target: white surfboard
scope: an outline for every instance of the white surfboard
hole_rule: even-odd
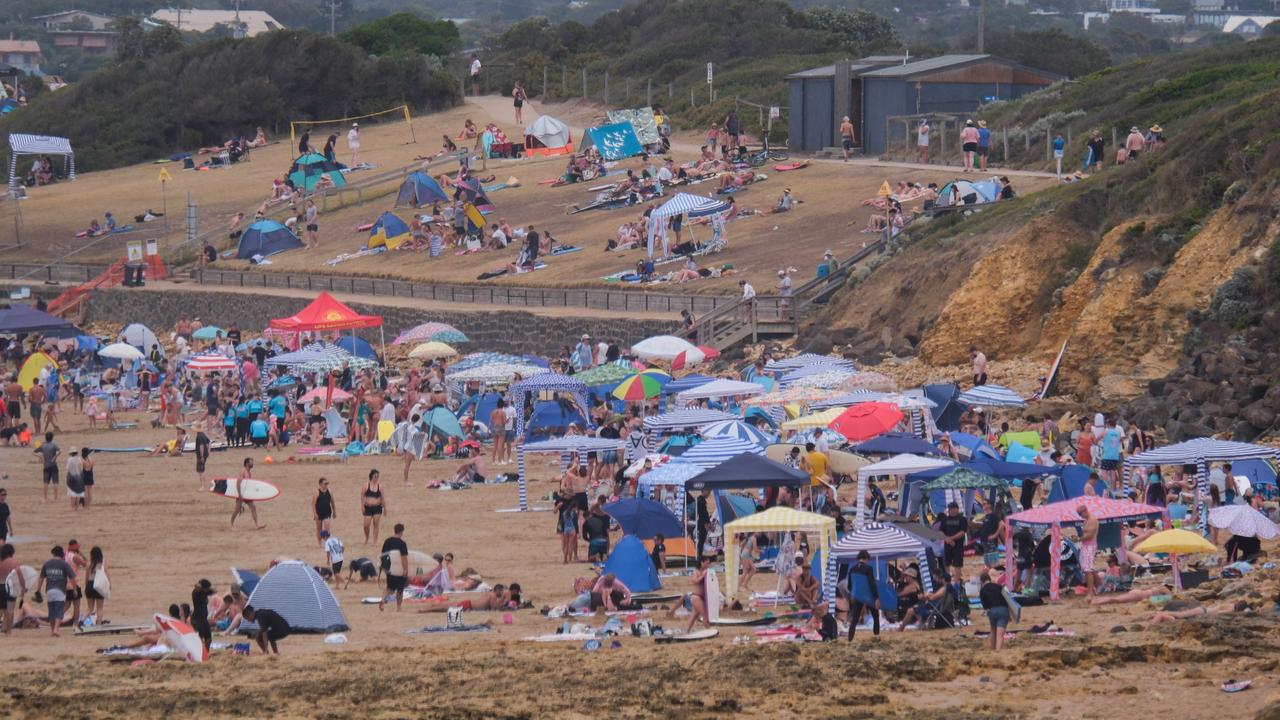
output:
[[[265,501],[273,499],[280,495],[280,491],[277,486],[267,481],[249,478],[240,481],[240,491],[244,496],[237,495],[237,484],[235,478],[220,478],[212,481],[210,488],[210,493],[233,499],[242,499],[252,501]]]
[[[719,618],[720,610],[723,604],[723,599],[716,574],[714,570],[708,569],[704,580],[705,586],[707,605],[708,619],[714,624]]]
[[[674,635],[656,636],[654,641],[659,643],[674,642],[686,642],[710,639],[718,636],[719,630],[712,628],[693,631],[688,633]]]
[[[39,573],[33,567],[26,565],[22,565],[9,573],[5,580],[6,591],[11,598],[20,598],[23,590],[18,575],[20,572],[25,583],[25,587],[29,590],[35,587],[39,577]]]

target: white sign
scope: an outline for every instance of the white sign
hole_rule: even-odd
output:
[[[158,247],[158,241],[155,239],[150,239],[146,241],[146,256],[155,256],[159,254]]]
[[[771,106],[769,109],[769,119],[780,119],[780,108],[777,106]]]
[[[713,65],[710,61],[707,64],[707,83],[710,84],[713,82]]]
[[[134,263],[143,261],[143,245],[141,241],[131,241],[127,243],[127,260]]]

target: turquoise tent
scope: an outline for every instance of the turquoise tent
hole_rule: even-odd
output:
[[[620,122],[587,129],[580,143],[580,151],[584,152],[594,146],[606,160],[617,160],[641,154],[643,148],[630,122]]]
[[[416,172],[409,175],[402,184],[396,202],[396,206],[421,207],[439,201],[447,202],[450,198],[435,179],[423,172]]]
[[[236,258],[247,259],[257,256],[265,257],[284,251],[303,247],[303,243],[288,229],[279,223],[271,220],[258,220],[245,229],[240,238]]]
[[[296,188],[300,188],[309,193],[314,190],[321,177],[327,175],[335,186],[346,186],[346,181],[338,165],[317,153],[311,152],[299,156],[293,163],[289,171],[288,177]]]
[[[642,541],[635,536],[625,535],[619,541],[606,560],[603,570],[604,574],[613,573],[633,592],[648,592],[661,589],[660,581],[654,564]]]

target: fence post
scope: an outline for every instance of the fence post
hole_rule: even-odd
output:
[[[1046,131],[1046,160],[1052,159],[1052,131],[1047,128]]]
[[[604,77],[603,100],[604,104],[609,105],[609,71],[606,69],[604,72]]]
[[[629,104],[630,96],[630,90],[631,80],[629,76],[625,78],[624,89],[623,104],[624,106]]]
[[[562,79],[561,86],[562,84],[561,93],[562,97],[567,96],[567,68],[564,66],[562,66]]]
[[[668,86],[668,98],[673,100],[674,94],[673,96],[674,89],[673,91],[674,83],[669,81]]]
[[[1029,154],[1030,146],[1030,136],[1029,132],[1024,130],[1024,150]]]
[[[652,81],[650,77],[646,82],[646,105],[652,106]]]
[[[1111,143],[1113,150],[1118,147],[1118,142],[1117,131],[1115,125],[1111,129]],[[1101,158],[1097,158],[1096,160],[1101,161]]]
[[[1072,138],[1072,129],[1068,126],[1066,133],[1066,144],[1070,145]]]
[[[1003,140],[1004,163],[1008,163],[1010,159],[1008,130],[1007,127],[1003,127],[1001,131]]]
[[[587,70],[585,66],[582,69],[582,98],[585,99],[588,97],[588,85]]]
[[[690,104],[691,108],[695,108],[696,106],[695,90],[694,86],[690,86]]]
[[[542,75],[542,92],[540,99],[545,101],[547,95],[548,75],[548,66],[544,65]]]

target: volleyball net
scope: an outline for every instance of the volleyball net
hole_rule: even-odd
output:
[[[405,143],[416,143],[410,110],[406,103],[389,109],[367,114],[327,120],[302,120],[290,121],[290,141],[296,148],[300,136],[307,131],[311,133],[310,144],[318,148],[324,144],[324,135],[337,134],[343,139],[353,123],[361,123],[361,129],[365,129],[365,124],[387,126],[401,122],[405,123]]]

